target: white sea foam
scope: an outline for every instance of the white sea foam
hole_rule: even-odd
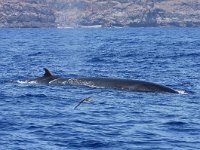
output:
[[[55,79],[51,81],[48,83],[51,84],[57,81],[59,79]]]
[[[22,80],[24,81],[20,80],[17,80],[17,83],[23,84],[27,84],[29,82],[26,80]]]
[[[180,94],[188,94],[186,91],[182,90],[175,90]]]
[[[36,84],[38,82],[34,81],[22,80],[17,80],[17,83],[24,84]]]

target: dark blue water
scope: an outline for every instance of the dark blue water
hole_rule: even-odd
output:
[[[200,32],[200,28],[128,28],[126,29],[0,29],[0,132],[0,149],[27,150],[37,150],[96,149],[123,149],[150,150],[154,149],[159,150],[191,150],[200,148]],[[38,76],[42,76],[44,67],[48,68],[56,75],[67,77],[80,77],[85,76],[92,77],[110,77],[132,79],[139,79],[159,83],[176,89],[189,91],[189,94],[170,94],[148,93],[131,92],[101,88],[95,88],[79,86],[63,86],[31,84],[9,83],[4,81],[29,79]],[[85,103],[74,110],[79,101],[89,96],[93,96],[92,100]]]

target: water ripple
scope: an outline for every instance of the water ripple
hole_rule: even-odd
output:
[[[57,149],[62,150],[69,149],[142,149],[158,149],[162,150],[177,149],[199,149],[200,134],[200,113],[199,109],[200,101],[199,97],[200,83],[199,69],[200,31],[198,28],[126,28],[122,29],[1,29],[0,39],[1,60],[0,71],[0,129],[0,149],[39,149],[44,150]],[[43,75],[42,68],[49,68],[55,75],[59,75],[65,77],[96,76],[101,77],[114,77],[132,79],[142,79],[167,85],[175,89],[183,89],[183,91],[193,91],[186,94],[168,94],[129,92],[99,88],[100,89],[87,88],[80,86],[68,86],[29,84],[26,82],[21,82],[21,79],[27,79]],[[94,99],[82,105],[76,110],[73,109],[82,99],[89,96],[94,96]],[[18,81],[17,83],[9,82],[4,82],[7,81]]]

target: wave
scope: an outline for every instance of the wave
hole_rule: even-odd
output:
[[[19,98],[30,97],[36,97],[40,98],[47,97],[47,95],[43,94],[25,94],[20,96],[19,97]]]
[[[38,52],[36,53],[28,54],[28,56],[37,56],[42,54],[42,52]]]
[[[166,124],[164,125],[173,126],[183,126],[188,124],[186,122],[178,121],[170,121],[163,124]]]
[[[188,92],[184,90],[175,90],[179,93],[177,94],[184,94],[182,95],[187,94],[188,94]]]

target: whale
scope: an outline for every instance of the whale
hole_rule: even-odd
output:
[[[38,77],[33,79],[25,80],[26,83],[35,83],[44,84],[63,85],[80,85],[98,88],[109,88],[113,89],[130,91],[137,92],[150,92],[169,93],[180,93],[177,91],[169,87],[155,83],[141,80],[124,79],[116,78],[96,77],[79,77],[65,78],[55,75],[54,75],[46,68],[44,68],[44,74],[42,77]]]

